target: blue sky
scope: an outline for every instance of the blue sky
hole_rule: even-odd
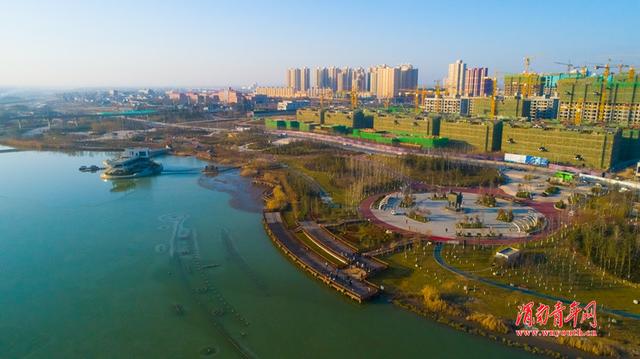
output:
[[[611,59],[640,66],[639,27],[640,0],[616,1],[475,1],[310,1],[189,1],[146,1],[0,0],[0,86],[50,87],[113,86],[206,86],[246,85],[256,82],[262,85],[282,85],[286,67],[303,66],[367,66],[384,63],[389,64],[412,63],[420,69],[420,84],[430,85],[445,75],[447,64],[461,58],[470,66],[487,66],[491,73],[521,71],[523,56],[532,56],[532,69],[540,71],[557,71],[564,68],[553,61],[591,64]]]

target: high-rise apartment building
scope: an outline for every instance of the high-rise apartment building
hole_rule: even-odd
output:
[[[390,67],[386,65],[381,65],[383,66],[378,66],[375,70],[375,78],[376,85],[375,94],[377,98],[382,99],[387,99],[392,98],[396,96],[398,92],[400,83],[400,68],[396,67]]]
[[[300,86],[299,91],[306,91],[310,89],[311,88],[310,73],[310,69],[306,67],[303,67],[300,71]]]
[[[399,66],[399,79],[398,88],[405,90],[412,90],[416,88],[418,83],[418,69],[413,67],[413,66],[409,64],[407,65],[403,65]]]
[[[337,91],[337,82],[340,71],[340,69],[332,66],[328,68],[329,84],[329,86],[334,92]]]
[[[296,91],[304,91],[308,90],[311,86],[310,79],[310,69],[305,67],[301,69],[299,68],[291,68],[287,70],[286,75],[286,86],[292,88]]]
[[[351,90],[352,82],[352,74],[353,72],[351,68],[345,67],[346,68],[339,69],[337,73],[336,88],[336,92],[343,92]]]
[[[286,87],[292,88],[296,92],[308,92],[312,89],[329,89],[335,93],[341,93],[348,92],[355,88],[360,92],[368,92],[377,97],[385,99],[397,96],[400,90],[416,89],[418,82],[418,69],[409,64],[396,67],[391,67],[386,65],[371,67],[367,70],[360,68],[354,69],[347,67],[342,68],[332,67],[318,67],[313,70],[313,87],[310,80],[312,71],[307,68],[289,68],[286,73]]]
[[[377,90],[377,77],[376,73],[377,69],[376,67],[370,67],[368,70],[367,74],[368,80],[368,91],[371,93],[375,95]]]
[[[296,70],[295,68],[288,68],[286,72],[286,79],[285,83],[286,87],[292,88],[294,89],[298,87],[296,83],[296,79],[297,75]]]
[[[460,96],[464,94],[464,92],[466,65],[462,60],[457,60],[455,63],[449,64],[447,81],[446,82],[446,86],[449,96]]]
[[[328,69],[323,67],[324,68],[316,68],[314,72],[314,87],[322,89],[323,88],[331,88],[331,86]]]
[[[365,69],[361,68],[353,69],[352,76],[352,83],[351,87],[359,92],[365,92],[369,91],[368,80],[369,78],[367,74]]]
[[[469,97],[488,96],[487,90],[485,87],[486,79],[488,75],[488,69],[485,67],[480,67],[476,68],[470,68],[466,70],[465,76],[464,95]]]

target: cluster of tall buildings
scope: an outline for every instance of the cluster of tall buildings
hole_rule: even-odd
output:
[[[448,75],[444,82],[447,93],[451,96],[455,97],[459,96],[474,97],[489,96],[492,92],[492,80],[488,76],[488,68],[484,67],[467,68],[467,66],[462,60],[458,60],[448,66]]]
[[[378,98],[393,98],[402,90],[415,90],[418,83],[418,69],[407,64],[393,67],[385,65],[374,66],[367,69],[361,68],[339,67],[319,67],[313,70],[313,77],[309,68],[291,68],[286,71],[286,87],[291,88],[293,92],[305,92],[329,89],[335,93],[351,91],[366,92]]]
[[[305,67],[303,68],[291,68],[287,70],[286,75],[286,87],[292,88],[295,91],[304,91],[308,90],[311,86],[310,81],[310,69]]]

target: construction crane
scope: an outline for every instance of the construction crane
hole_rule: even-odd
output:
[[[630,68],[630,65],[621,63],[616,65],[615,65],[618,69],[618,73],[621,74],[623,72],[624,68]]]
[[[415,91],[413,91],[414,95],[414,109],[415,113],[420,113],[421,111],[420,106],[423,104],[427,94],[427,89],[425,88],[420,89],[417,85]]]
[[[604,116],[605,104],[607,97],[607,87],[608,79],[611,73],[610,68],[610,63],[611,59],[604,65],[595,65],[595,70],[604,69],[602,76],[602,85],[600,93],[600,99],[598,109],[598,122],[604,122]]]
[[[350,95],[351,101],[351,108],[355,110],[358,106],[358,89],[357,82],[353,84]]]
[[[572,73],[570,72],[574,69],[575,65],[570,61],[566,63],[562,62],[553,62],[556,64],[563,65],[567,66],[567,73]]]
[[[531,58],[529,57],[524,57],[524,74],[528,74],[529,73],[529,69],[531,61]]]
[[[415,113],[419,113],[420,111],[420,90],[418,86],[416,86],[416,88],[414,92],[414,111]]]
[[[526,56],[528,57],[524,57],[524,70],[523,75],[524,73],[526,81],[525,84],[521,87],[523,87],[522,94],[523,97],[529,97],[531,93],[531,90],[533,86],[533,80],[532,82],[533,76],[534,74],[530,72],[531,57]]]
[[[495,119],[497,115],[496,96],[497,98],[497,77],[494,76],[492,79],[492,84],[491,105],[491,117]]]
[[[618,73],[621,74],[625,68],[628,68],[627,77],[628,81],[634,81],[635,75],[635,68],[631,65],[621,63],[616,65],[617,69],[618,67]]]
[[[320,88],[320,110],[324,109],[325,101],[325,96],[328,96],[328,103],[330,107],[331,105],[331,104],[333,96],[333,91],[329,88]]]
[[[440,80],[436,81],[435,90],[434,112],[436,113],[440,113],[441,111],[440,105],[441,103],[441,93]]]

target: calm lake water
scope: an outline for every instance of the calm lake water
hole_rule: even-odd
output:
[[[385,303],[357,305],[302,272],[275,249],[263,230],[260,214],[251,199],[248,181],[231,172],[213,179],[204,179],[198,174],[174,174],[117,183],[101,181],[98,174],[78,172],[78,166],[98,164],[109,155],[104,153],[67,154],[51,152],[0,153],[0,358],[118,358],[147,357],[162,358],[239,357],[243,354],[263,358],[316,358],[339,357],[364,358],[433,357],[514,358],[527,354],[434,323]],[[169,170],[203,167],[204,163],[192,158],[166,157],[158,159]]]

